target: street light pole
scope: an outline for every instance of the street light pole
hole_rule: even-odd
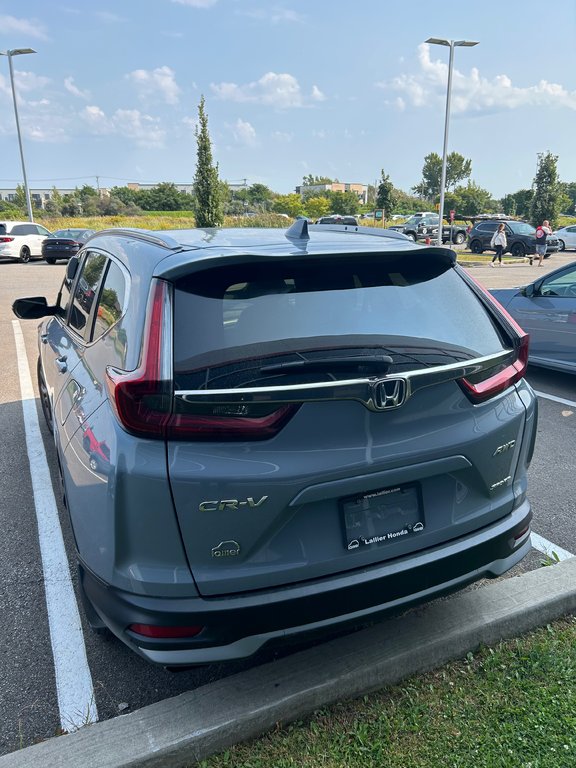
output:
[[[457,41],[438,38],[429,38],[425,42],[429,44],[434,44],[446,46],[450,48],[448,72],[444,135],[441,181],[439,212],[438,245],[442,246],[444,202],[447,166],[447,155],[451,94],[454,51],[454,47],[471,47],[477,45],[479,41],[471,41],[461,40]]]
[[[32,48],[25,49],[15,49],[4,51],[0,51],[0,55],[4,55],[8,57],[11,84],[16,124],[21,160],[24,185],[25,195],[29,221],[34,222],[29,189],[26,172],[18,110],[16,92],[15,90],[12,57],[18,55],[36,53]]]

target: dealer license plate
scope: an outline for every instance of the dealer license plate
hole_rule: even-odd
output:
[[[397,541],[418,534],[424,530],[425,522],[420,497],[420,491],[418,485],[402,485],[389,488],[377,490],[361,495],[346,498],[341,501],[345,545],[348,550],[354,550],[359,548],[379,546]]]

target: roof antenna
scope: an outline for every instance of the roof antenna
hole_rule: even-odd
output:
[[[309,240],[310,238],[308,231],[308,222],[306,218],[299,218],[287,229],[285,235],[288,239],[295,240]]]

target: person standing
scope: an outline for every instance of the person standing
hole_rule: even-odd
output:
[[[505,223],[500,223],[497,230],[494,233],[490,242],[490,246],[495,249],[495,254],[491,262],[491,267],[494,267],[497,258],[500,266],[502,265],[502,254],[507,245],[507,240],[505,230]]]
[[[547,237],[552,234],[552,230],[550,227],[548,220],[544,220],[542,225],[536,228],[536,253],[538,257],[538,267],[542,266],[543,260],[546,254],[547,246]]]

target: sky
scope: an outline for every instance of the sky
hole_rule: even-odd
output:
[[[408,192],[421,180],[424,156],[443,149],[449,48],[424,43],[429,37],[479,41],[477,46],[455,48],[448,148],[472,160],[472,180],[498,197],[532,186],[539,152],[556,154],[561,181],[576,182],[576,0],[485,0],[482,4],[445,1],[437,4],[415,0],[409,5],[391,0],[124,0],[0,0],[0,51],[31,47],[37,53],[12,57],[29,187],[122,186],[129,182],[192,182],[195,170],[198,105],[204,95],[213,152],[221,178],[233,183],[264,183],[277,193],[291,193],[307,174],[326,176],[345,182],[374,184],[383,169],[395,186]],[[23,181],[7,57],[0,57],[0,187],[11,187]]]

